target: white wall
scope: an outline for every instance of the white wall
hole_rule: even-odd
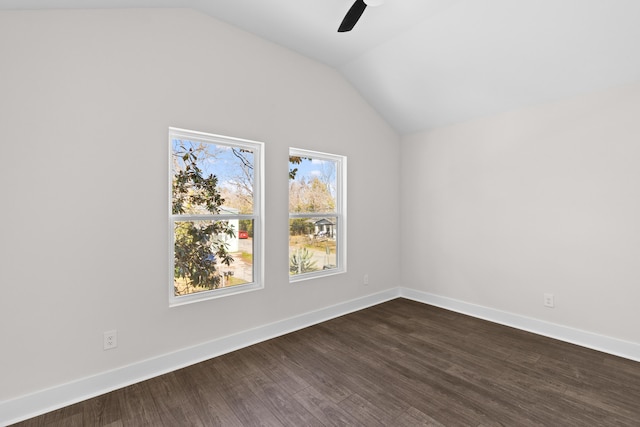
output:
[[[635,343],[640,345],[640,219],[640,84],[489,117],[479,120],[404,137],[402,141],[402,282],[404,286],[426,293]],[[544,292],[555,293],[556,308],[543,308]]]
[[[399,229],[387,229],[399,212],[399,138],[336,71],[196,12],[181,10],[41,11],[0,13],[0,122],[1,148],[0,180],[2,237],[0,241],[0,337],[0,400],[9,399],[322,308],[394,287],[399,267]],[[168,304],[167,133],[169,125],[266,142],[266,286],[265,290],[169,309]],[[292,285],[288,281],[287,221],[288,151],[289,146],[348,155],[348,273]],[[102,351],[102,332],[118,329],[118,349]],[[382,221],[388,234],[372,238],[370,231],[379,229]],[[361,283],[365,272],[371,277],[369,287]]]

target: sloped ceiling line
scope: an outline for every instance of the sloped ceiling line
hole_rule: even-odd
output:
[[[367,9],[354,30],[347,33],[338,33],[337,28],[353,0],[4,0],[0,0],[0,9],[11,10],[31,9],[104,8],[192,8],[335,68],[344,76],[397,132],[405,134],[448,125],[527,106],[640,81],[640,57],[637,53],[637,41],[640,37],[640,0],[386,0],[381,6]]]

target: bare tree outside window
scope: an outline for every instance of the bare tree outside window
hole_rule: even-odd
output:
[[[346,157],[297,149],[290,149],[289,165],[289,271],[291,280],[294,280],[345,271],[344,241],[345,219],[344,182]]]

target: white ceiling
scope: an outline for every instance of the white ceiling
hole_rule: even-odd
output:
[[[387,0],[378,7],[368,7],[351,33],[337,33],[337,27],[354,0],[0,0],[0,9],[186,7],[196,9],[334,67],[347,78],[369,103],[401,134],[409,133],[460,122],[513,109],[624,84],[640,82],[640,0]]]

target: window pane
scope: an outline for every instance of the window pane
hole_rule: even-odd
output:
[[[227,287],[253,282],[253,239],[247,230],[239,229],[240,219],[224,221],[174,221],[174,295],[178,296]],[[242,220],[242,225],[253,231],[253,220]]]
[[[206,142],[181,139],[172,139],[172,214],[253,214],[254,168],[254,154],[252,150],[244,148]],[[211,200],[215,191],[217,198],[222,198],[222,208],[207,204],[205,200]]]
[[[263,203],[263,143],[182,129],[169,128],[169,152],[170,222],[171,232],[169,280],[169,301],[171,305],[180,305],[263,288],[262,273]]]
[[[337,182],[336,173],[337,165],[335,161],[308,157],[290,156],[289,159],[289,212],[294,213],[325,213],[336,212]]]
[[[329,270],[337,268],[337,251],[336,238],[338,230],[338,224],[337,217],[318,217],[316,218],[290,218],[289,252],[289,259],[290,275],[295,275],[324,270]]]

